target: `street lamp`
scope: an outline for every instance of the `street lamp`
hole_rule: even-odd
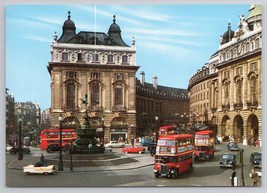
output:
[[[159,117],[157,116],[155,116],[156,126],[155,130],[156,136],[156,145],[157,143],[159,133],[158,135],[159,132],[158,129],[158,123]]]
[[[22,139],[21,141],[22,135],[22,120],[20,116],[19,118],[19,149],[18,160],[22,160],[23,159],[22,146],[21,148]]]
[[[244,166],[243,161],[243,157],[244,149],[242,149],[244,148],[240,149],[240,155],[241,169],[241,181],[240,179],[241,186],[245,186],[244,179],[243,166]]]
[[[102,123],[103,135],[103,146],[105,143],[105,130],[104,117],[102,117],[101,121],[102,119]]]
[[[73,152],[73,140],[71,140],[70,154],[70,171],[73,171],[73,160],[72,156]]]
[[[60,144],[59,143],[60,149],[60,154],[58,168],[59,171],[63,171],[63,167],[62,154],[62,117],[61,112],[58,119],[59,119],[59,125],[60,133],[59,131],[60,137],[59,142]]]

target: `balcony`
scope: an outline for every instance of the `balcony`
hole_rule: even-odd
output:
[[[237,110],[241,110],[243,107],[243,103],[235,103],[234,105],[234,109]]]
[[[222,110],[225,111],[229,111],[230,107],[230,104],[224,104],[226,105],[222,105]]]
[[[252,102],[247,102],[247,107],[250,109],[257,109],[258,105],[258,101],[254,101]]]

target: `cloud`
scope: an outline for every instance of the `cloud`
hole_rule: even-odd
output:
[[[40,29],[40,28],[44,29],[42,28],[47,28],[52,27],[48,24],[42,23],[38,21],[27,20],[23,19],[11,18],[7,18],[7,23],[13,24],[16,25],[21,25],[25,26],[26,25],[27,27],[31,27]]]
[[[27,36],[23,38],[26,38],[24,39],[34,40],[35,41],[49,43],[49,44],[54,40],[51,38],[47,38],[39,36]]]

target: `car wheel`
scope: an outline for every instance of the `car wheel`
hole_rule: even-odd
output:
[[[126,146],[122,145],[121,147],[124,148]]]
[[[159,178],[159,172],[154,172],[154,174],[155,178]]]
[[[125,151],[126,154],[128,154],[128,151]]]
[[[176,179],[178,178],[178,170],[176,168],[173,174],[171,174],[171,178]]]
[[[48,175],[48,173],[46,172],[44,172],[44,175]]]
[[[31,172],[26,172],[26,175],[29,175],[30,173]]]
[[[137,152],[140,154],[142,154],[142,151]]]

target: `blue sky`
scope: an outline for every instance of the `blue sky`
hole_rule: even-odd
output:
[[[53,35],[55,30],[60,38],[61,35],[63,22],[67,19],[68,11],[71,11],[71,20],[76,24],[76,34],[80,31],[94,31],[96,22],[96,31],[108,33],[107,32],[113,20],[113,15],[116,15],[116,22],[121,28],[123,40],[130,46],[133,35],[136,41],[136,54],[137,64],[140,68],[136,75],[139,78],[140,71],[144,71],[146,75],[146,82],[151,83],[154,75],[158,75],[158,84],[166,86],[181,88],[187,88],[188,82],[192,75],[206,63],[208,62],[210,56],[218,50],[220,37],[227,29],[229,20],[231,22],[233,32],[237,29],[240,15],[244,13],[246,18],[248,15],[249,5],[233,4],[225,5],[199,4],[183,5],[179,4],[167,5],[144,4],[132,5],[106,5],[108,4],[68,5],[10,5],[6,6],[6,86],[14,96],[16,102],[23,102],[30,101],[39,103],[42,110],[51,107],[50,76],[46,67],[50,60],[50,45],[53,40]]]

